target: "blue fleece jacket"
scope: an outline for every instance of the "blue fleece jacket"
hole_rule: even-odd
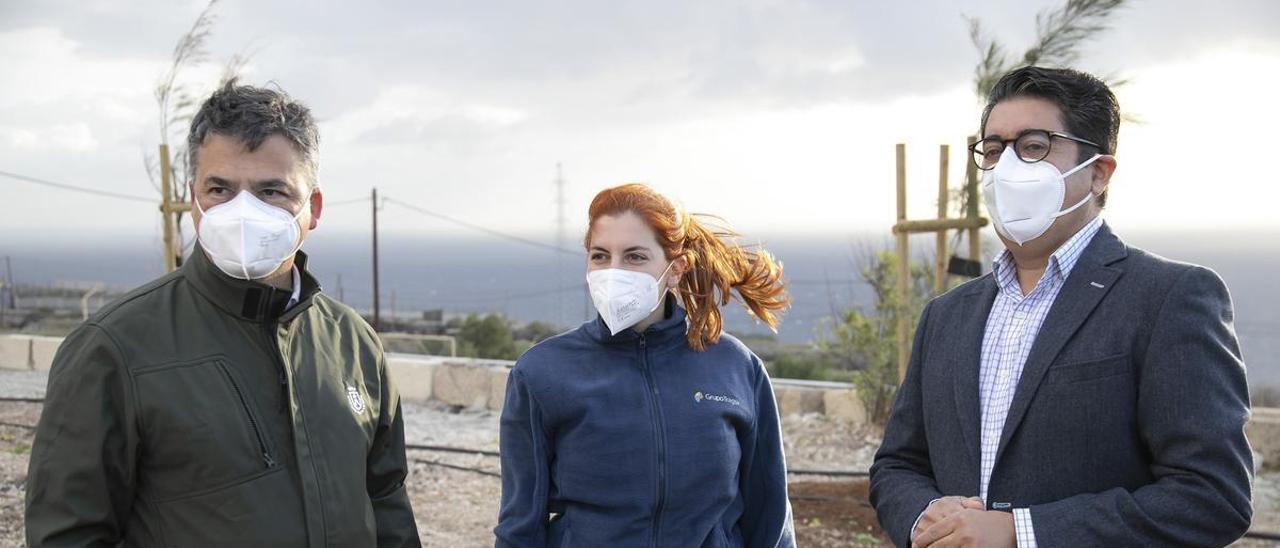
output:
[[[537,345],[520,357],[509,377],[501,423],[502,500],[495,546],[680,547],[794,547],[794,540],[778,418],[770,380],[760,360],[738,340],[726,334],[703,352],[696,352],[686,343],[686,314],[668,298],[667,317],[640,334],[631,328],[613,337],[600,318]]]

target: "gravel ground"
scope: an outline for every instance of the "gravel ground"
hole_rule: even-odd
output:
[[[784,449],[788,468],[793,470],[806,469],[867,471],[872,463],[875,451],[880,441],[878,432],[845,422],[832,420],[822,414],[807,414],[784,417],[780,422],[784,435]]]
[[[500,472],[496,457],[410,449],[411,469],[408,484],[424,546],[492,547],[492,530],[497,514],[501,481],[492,475]],[[782,422],[788,466],[792,469],[867,470],[879,442],[878,433],[815,415],[785,417]],[[32,437],[32,430],[15,425],[35,425],[41,406],[33,403],[0,402],[0,548],[23,547],[22,512],[27,463]],[[498,415],[491,412],[476,412],[439,405],[405,404],[406,436],[409,444],[433,445],[494,451],[498,448]],[[1260,474],[1255,485],[1255,530],[1280,531],[1280,471]],[[46,380],[44,373],[0,372],[0,397],[42,397]],[[809,531],[801,537],[812,540],[808,545],[848,546],[849,540],[822,542],[817,531]],[[821,482],[823,477],[794,475],[790,481]],[[1274,543],[1253,542],[1236,544],[1240,547],[1280,546]],[[798,522],[800,530],[812,527]],[[449,466],[480,470],[459,470]]]
[[[33,435],[32,429],[11,425],[34,425],[39,417],[41,405],[28,403],[0,403],[0,426],[0,548],[15,548],[26,546],[23,537],[23,514],[28,457]],[[0,382],[0,391],[8,392],[7,375]],[[19,397],[31,397],[28,393]],[[5,393],[7,397],[17,396]]]
[[[38,371],[27,372],[7,371],[0,371],[0,397],[16,397],[43,398],[47,382],[47,373]]]

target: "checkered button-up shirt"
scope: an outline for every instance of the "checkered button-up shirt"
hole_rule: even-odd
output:
[[[988,318],[982,346],[979,378],[981,418],[981,470],[980,497],[985,503],[1003,428],[1022,372],[1039,330],[1067,278],[1083,252],[1103,224],[1100,216],[1090,222],[1051,255],[1044,273],[1032,291],[1024,295],[1020,286],[1013,257],[1008,250],[1002,250],[993,262],[993,274],[999,289]],[[1036,544],[1029,508],[1013,509],[1018,548],[1034,548]]]

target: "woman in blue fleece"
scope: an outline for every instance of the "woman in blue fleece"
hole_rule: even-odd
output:
[[[509,377],[501,424],[502,501],[496,533],[498,547],[791,547],[795,546],[778,418],[770,381],[760,360],[738,340],[722,332],[721,305],[727,304],[733,291],[754,317],[774,328],[788,301],[779,265],[768,253],[731,242],[732,233],[717,232],[676,209],[671,202],[645,185],[631,184],[605,190],[595,197],[589,210],[587,280],[599,317],[573,330],[535,345],[519,359]]]

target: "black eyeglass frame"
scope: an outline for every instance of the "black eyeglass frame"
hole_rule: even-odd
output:
[[[1014,144],[1015,155],[1025,163],[1034,163],[1044,160],[1052,152],[1052,138],[1058,137],[1097,148],[1100,152],[1104,152],[1103,146],[1091,141],[1060,132],[1042,129],[1028,129],[1019,133],[1015,138],[1001,140],[993,138],[985,138],[977,141],[968,147],[970,154],[970,159],[979,170],[988,171],[995,168],[995,164],[985,168],[980,158],[985,156],[985,151],[979,151],[984,143],[991,143],[998,142],[1001,146],[1001,155],[1010,143]],[[1048,136],[1045,153],[1041,157],[1033,159],[1024,158],[1020,153],[1016,142],[1027,136],[1036,134]]]

